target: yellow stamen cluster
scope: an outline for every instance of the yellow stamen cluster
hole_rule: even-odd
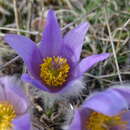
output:
[[[1,104],[0,102],[0,130],[11,130],[12,126],[13,126],[12,123],[13,120],[16,116],[16,114],[13,106],[10,104],[6,102],[2,102]]]
[[[112,117],[104,115],[100,113],[94,112],[93,111],[90,115],[89,119],[87,119],[85,126],[86,130],[110,130],[112,127],[117,126],[118,126],[122,129],[120,130],[124,130],[126,129],[126,125],[129,123],[126,121],[122,121],[121,117],[119,116],[121,115],[111,116]]]
[[[41,64],[40,75],[40,76],[42,80],[47,86],[52,87],[58,87],[64,84],[66,81],[69,75],[70,67],[68,63],[67,64],[67,60],[68,59],[57,56],[53,56],[55,57],[48,57],[44,59],[43,58],[43,63]]]

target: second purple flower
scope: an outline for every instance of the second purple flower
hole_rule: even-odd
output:
[[[111,88],[99,93],[97,93],[91,96],[87,99],[84,102],[82,106],[75,110],[74,116],[72,122],[67,130],[130,130],[130,112],[129,108],[130,102],[130,90],[129,88],[125,86],[126,88]],[[120,86],[123,87],[125,87],[124,86]]]

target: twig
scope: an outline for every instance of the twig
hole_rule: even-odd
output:
[[[19,23],[18,12],[16,2],[16,0],[13,0],[14,9],[15,19],[17,29],[19,30],[20,26],[19,28]],[[20,34],[20,32],[16,32],[19,34]]]
[[[93,74],[85,73],[85,75],[91,77],[95,79],[100,80],[113,84],[117,84],[119,82],[116,82],[102,78],[102,77],[91,75]],[[90,81],[91,81],[91,80],[90,79]],[[88,80],[88,82],[89,82],[89,81]]]
[[[123,25],[123,29],[124,28],[129,24],[130,24],[130,19],[126,20],[128,21]]]
[[[91,11],[80,16],[75,20],[71,23],[66,25],[66,26],[62,28],[62,31],[76,23],[78,21],[85,18],[93,12],[97,10],[99,8],[103,7],[104,5],[105,4],[100,4],[100,5],[93,9]]]
[[[36,35],[40,32],[32,31],[34,32],[27,30],[19,29],[13,28],[1,27],[0,26],[0,30],[4,30],[13,31],[25,33],[34,34],[32,35]]]
[[[114,73],[106,75],[95,76],[91,74],[87,73],[84,74],[87,76],[88,76],[98,79],[107,78],[111,77],[118,76],[118,73]],[[130,75],[130,72],[119,72],[123,75]]]
[[[109,42],[110,40],[110,39],[99,37],[97,35],[96,39],[103,41]],[[126,40],[114,39],[112,40],[115,42],[124,42]]]
[[[73,10],[74,9],[70,1],[71,0],[65,0],[65,1],[69,8]]]
[[[32,0],[29,0],[28,5],[28,13],[27,26],[27,30],[29,30],[30,32],[31,27],[31,23],[32,11]],[[27,36],[29,36],[29,33],[27,33]]]
[[[104,7],[105,17],[106,22],[109,35],[111,44],[114,57],[116,66],[119,79],[121,84],[123,84],[123,83],[120,71],[117,59],[115,48],[113,41],[113,38],[111,34],[110,26],[109,26],[107,13],[105,8]]]
[[[103,4],[100,5],[93,9],[89,12],[86,14],[84,14],[79,17],[71,23],[66,25],[66,26],[62,28],[62,32],[63,31],[68,28],[74,24],[78,21],[82,19],[82,18],[86,18],[86,16],[87,16],[93,12],[97,9],[103,6],[101,5]],[[28,33],[34,35],[36,35],[40,33],[36,31],[34,31],[32,33],[32,31],[20,29],[21,28],[17,29],[19,28],[12,28],[4,27],[0,27],[0,30],[6,30],[19,32]],[[3,36],[3,35],[2,34],[2,36]]]
[[[0,70],[1,70],[6,67],[20,58],[20,56],[16,56],[16,57],[12,59],[8,62],[2,65],[0,65]]]

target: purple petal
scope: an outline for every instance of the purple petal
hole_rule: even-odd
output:
[[[43,57],[52,56],[57,56],[59,53],[61,49],[62,43],[63,43],[62,41],[62,37],[59,25],[58,24],[56,16],[54,12],[55,11],[49,10],[47,18],[45,27],[42,38],[39,49],[40,49],[41,53]]]
[[[69,126],[69,130],[82,130],[82,123],[80,118],[80,114],[78,110],[76,111],[75,112],[71,125]]]
[[[123,129],[118,125],[119,126],[114,126],[111,128],[109,129],[112,130],[127,130],[127,129]],[[130,129],[128,129],[128,130],[129,130]]]
[[[7,101],[14,106],[16,113],[16,115],[20,115],[26,112],[28,108],[28,104],[27,103],[25,99],[24,101],[24,99],[20,97],[16,94],[9,90],[6,90],[6,101]]]
[[[42,90],[50,93],[57,93],[61,92],[62,88],[63,87],[61,87],[57,88],[59,87],[56,88],[52,86],[50,88],[46,86],[42,83],[42,81],[34,79],[27,74],[23,74],[21,79],[29,83]]]
[[[74,116],[71,124],[69,128],[69,130],[86,130],[85,126],[87,125],[85,125],[87,120],[89,116],[92,111],[88,109],[84,109],[80,108],[76,110],[75,111]]]
[[[5,91],[6,93],[4,85],[0,83],[0,101],[5,101],[6,97],[6,94]]]
[[[12,76],[4,76],[6,77],[1,77],[0,80],[0,84],[1,82],[4,86],[5,87],[8,89],[12,90],[14,93],[23,98],[26,100],[27,100],[27,97],[26,97],[24,92],[23,91],[22,86],[21,88],[22,84],[20,80],[19,80],[14,76],[10,77]],[[0,91],[2,91],[1,89]],[[2,90],[2,87],[1,88]]]
[[[70,65],[72,61],[74,64],[75,60],[75,59],[73,51],[69,46],[63,45],[60,53],[60,56],[67,58],[67,59],[70,63]]]
[[[14,49],[15,49],[18,54],[22,57],[24,61],[32,75],[36,78],[38,78],[39,73],[40,69],[40,68],[39,64],[40,65],[42,61],[39,50],[36,46],[36,44],[31,40],[30,39],[23,36],[12,34],[7,34],[5,37],[5,41]]]
[[[43,90],[48,92],[49,90],[48,91],[47,87],[42,84],[41,83],[41,82],[35,79],[33,79],[27,74],[23,74],[21,78],[23,80],[34,85],[36,87]]]
[[[83,45],[83,41],[85,37],[85,35],[88,29],[89,25],[88,23],[83,23],[81,24],[77,27],[72,30],[65,35],[64,40],[64,44],[65,44],[71,48],[74,52],[75,58],[76,58],[76,62],[79,61],[81,50]]]
[[[89,69],[95,64],[108,58],[110,54],[108,53],[102,53],[104,54],[100,54],[89,56],[83,59],[78,65],[75,70],[75,76],[77,77],[82,76],[84,72],[88,71],[88,69]]]
[[[22,114],[26,112],[28,108],[28,103],[26,98],[25,97],[25,96],[20,97],[21,93],[22,92],[14,93],[17,92],[12,90],[15,90],[10,87],[11,85],[12,87],[13,83],[9,78],[5,77],[4,78],[0,78],[0,85],[1,83],[0,88],[0,101],[6,101],[10,103],[12,105],[13,105],[16,112],[16,114],[17,116]],[[16,87],[14,84],[14,88]]]
[[[80,78],[79,78],[75,80],[76,79],[71,79],[65,84],[61,90],[56,93],[63,95],[62,96],[64,95],[67,96],[71,95],[69,96],[74,95],[75,95],[75,96],[80,94],[78,93],[81,93],[84,88],[85,85],[84,84],[82,80],[83,80],[81,76]]]
[[[22,116],[18,118],[17,118],[13,121],[14,129],[12,130],[31,130],[31,124],[30,115],[28,114],[26,114]]]
[[[122,116],[122,120],[127,122],[127,127],[126,125],[127,129],[125,130],[130,130],[130,111],[126,112],[124,112]]]
[[[92,110],[97,112],[102,113],[109,116],[117,115],[119,113],[124,110],[127,110],[128,108],[128,104],[123,96],[121,95],[117,92],[113,90],[109,90],[111,89],[104,91],[105,92],[98,93],[91,97],[87,100],[85,102],[83,106],[81,107],[86,108],[92,109]]]
[[[124,85],[124,88],[111,88],[114,90],[120,93],[127,101],[130,106],[130,88],[127,88],[129,87],[130,87],[130,85],[129,85],[126,89]],[[122,85],[122,87],[123,87],[123,86]]]

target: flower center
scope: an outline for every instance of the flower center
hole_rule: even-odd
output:
[[[88,130],[108,130],[112,128],[113,127],[118,126],[123,130],[127,127],[125,126],[129,123],[126,121],[122,121],[121,116],[119,115],[109,117],[111,116],[107,116],[100,113],[94,112],[92,112],[88,120],[87,120],[85,125],[87,126],[85,128]]]
[[[12,126],[13,126],[12,122],[13,120],[16,116],[16,114],[13,106],[10,104],[6,102],[2,102],[1,104],[0,102],[0,130],[11,130]]]
[[[43,60],[43,64],[42,62],[41,67],[40,76],[42,80],[46,85],[50,87],[55,86],[53,87],[58,87],[64,84],[66,81],[69,75],[70,67],[68,63],[66,58],[63,58],[58,56],[54,56],[52,57],[48,57],[44,59]]]

